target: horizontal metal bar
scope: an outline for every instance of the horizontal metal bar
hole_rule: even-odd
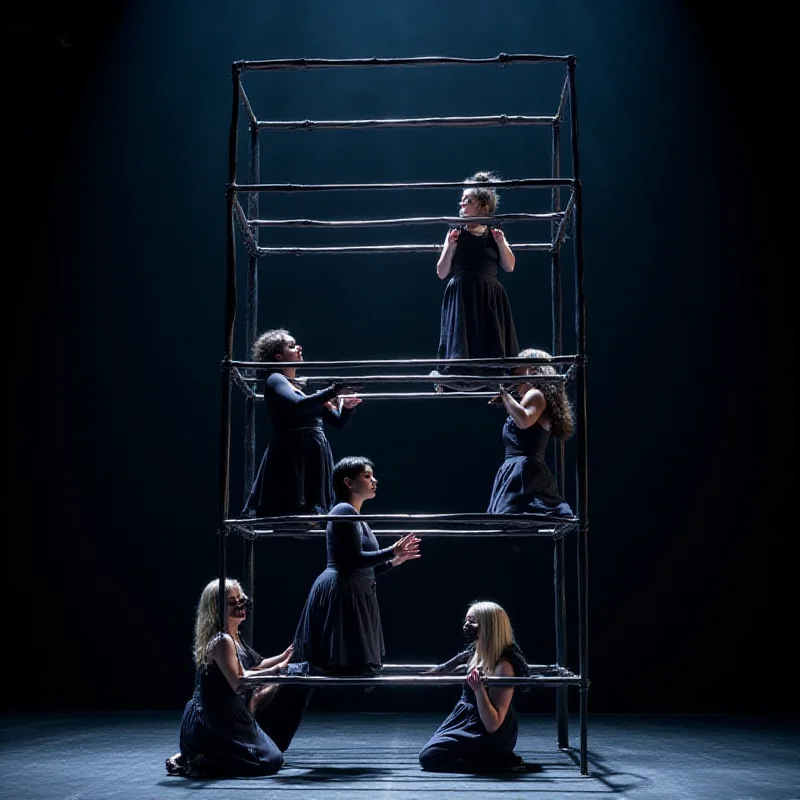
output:
[[[417,399],[441,399],[445,398],[454,399],[462,399],[477,398],[490,399],[497,396],[498,392],[468,391],[450,391],[443,392],[389,392],[379,393],[359,392],[356,396],[362,399],[376,400]],[[253,393],[252,395],[259,401],[263,401],[264,397],[263,394]],[[344,398],[354,396],[352,395],[340,395]]]
[[[498,392],[474,391],[451,391],[442,392],[378,392],[372,393],[359,391],[356,395],[341,395],[342,398],[346,398],[356,396],[361,399],[379,400],[398,399],[438,399],[447,397],[453,399],[479,398],[490,399],[497,396]],[[263,401],[265,395],[258,393],[253,393],[252,396],[259,401]]]
[[[307,369],[338,367],[342,368],[406,366],[431,367],[444,365],[451,366],[474,366],[515,367],[541,365],[549,365],[553,366],[577,364],[585,361],[585,356],[564,354],[555,356],[550,359],[513,357],[488,359],[472,358],[448,359],[402,359],[319,361],[304,361],[296,363],[298,368]],[[286,362],[259,362],[233,360],[221,363],[223,368],[262,370],[266,369],[273,370],[286,368]]]
[[[328,519],[341,520],[352,519],[374,524],[373,531],[376,536],[391,536],[411,532],[424,534],[426,538],[443,537],[469,538],[474,537],[499,538],[516,538],[537,537],[558,540],[578,530],[580,526],[577,517],[556,517],[532,514],[505,515],[511,519],[497,519],[503,515],[474,514],[446,515],[316,515],[251,518],[231,518],[223,523],[222,529],[225,534],[235,534],[250,539],[265,537],[280,538],[312,538],[324,536]],[[406,524],[404,529],[394,528],[381,528],[380,523]],[[430,526],[439,522],[439,527]]]
[[[257,219],[247,220],[248,224],[257,227],[330,228],[390,227],[435,224],[462,225],[466,222],[473,224],[498,225],[504,222],[527,221],[560,221],[565,212],[549,212],[547,213],[518,213],[498,215],[489,217],[471,217],[467,220],[458,216],[370,219],[366,220],[325,220],[303,219]]]
[[[331,120],[303,120],[269,121],[258,120],[256,124],[258,130],[305,130],[309,131],[322,130],[398,128],[421,127],[440,127],[444,128],[465,127],[510,127],[544,125],[552,126],[556,118],[552,116],[504,115],[485,116],[440,117],[393,119]]]
[[[395,254],[400,253],[409,254],[422,253],[437,254],[443,249],[441,244],[413,244],[406,245],[343,246],[333,247],[257,247],[254,254],[260,257],[275,255],[288,255],[299,256],[303,255],[362,254]],[[550,252],[553,244],[548,243],[532,243],[514,244],[513,248],[515,252]]]
[[[415,514],[352,514],[348,515],[336,514],[304,514],[246,518],[229,518],[225,523],[248,523],[263,522],[275,524],[309,523],[313,524],[329,521],[345,521],[350,520],[362,522],[404,522],[433,521],[447,523],[464,523],[483,524],[490,526],[503,522],[514,524],[530,524],[541,523],[552,525],[559,521],[545,514],[494,514],[475,512],[457,512],[459,513],[427,514],[423,513]],[[568,517],[564,522],[578,521]]]
[[[293,675],[270,675],[254,676],[240,678],[240,687],[247,688],[270,684],[301,685],[319,687],[376,686],[459,686],[465,683],[465,675],[398,676],[365,676],[349,677],[322,675],[297,676]],[[482,682],[488,686],[510,686],[514,687],[527,685],[550,686],[581,685],[581,680],[578,675],[566,676],[493,677],[482,678]]]
[[[381,675],[396,673],[405,673],[417,675],[436,668],[439,664],[406,664],[384,663],[381,668]],[[561,665],[553,664],[535,664],[529,663],[527,666],[529,673],[536,673],[549,672],[560,676],[569,677],[575,675],[571,671]]]
[[[418,535],[443,536],[467,536],[480,535],[493,536],[497,537],[501,536],[518,535],[514,532],[501,529],[479,529],[473,530],[465,529],[453,530],[430,528],[414,528],[413,532]],[[396,529],[371,528],[372,532],[377,536],[390,536],[403,535],[409,532],[409,530],[400,528]],[[556,533],[556,529],[539,528],[536,533],[545,536],[550,536]],[[528,535],[520,532],[519,535]]]
[[[487,383],[499,383],[510,384],[529,383],[533,380],[549,383],[564,383],[568,377],[564,374],[535,376],[525,375],[490,375],[482,376],[449,374],[436,376],[426,375],[376,375],[322,376],[318,375],[310,376],[304,380],[309,383],[335,383],[339,382],[358,383],[435,383],[439,384],[456,383],[467,385],[483,386]],[[245,380],[255,381],[260,380],[254,376]]]
[[[244,60],[233,61],[233,66],[240,71],[257,71],[306,70],[336,68],[387,67],[400,66],[417,67],[446,65],[451,66],[462,66],[471,65],[482,66],[496,64],[502,66],[511,64],[536,63],[565,63],[574,57],[570,55],[560,56],[537,54],[500,54],[496,57],[484,58],[467,58],[436,56],[389,58],[337,59],[304,58],[296,59]]]
[[[461,530],[431,529],[425,531],[425,538],[499,538],[510,539],[521,538],[545,538],[555,541],[564,538],[577,528],[565,526],[563,530],[556,528],[549,528],[518,530],[485,530],[473,530],[465,529]],[[324,529],[318,531],[306,529],[302,530],[289,528],[277,529],[270,528],[266,529],[258,528],[247,529],[242,526],[230,526],[230,531],[245,539],[252,540],[263,538],[295,538],[299,539],[314,538],[324,538],[326,534]],[[415,529],[410,528],[392,534],[376,529],[372,530],[375,536],[404,534],[412,532],[421,533]]]
[[[468,184],[462,180],[457,181],[438,181],[399,183],[356,183],[320,184],[229,184],[228,189],[233,192],[259,192],[294,193],[328,191],[376,191],[400,189],[426,189],[437,188],[444,189],[457,188],[462,189]],[[557,178],[535,178],[488,181],[480,185],[487,187],[510,189],[519,188],[546,188],[573,187],[576,179],[567,177]]]
[[[505,114],[498,114],[488,117],[417,117],[406,119],[325,119],[259,120],[255,123],[258,130],[293,131],[330,131],[352,129],[365,130],[383,128],[473,128],[514,127],[534,125],[552,125],[557,118],[551,116],[535,117],[524,115],[509,116]]]

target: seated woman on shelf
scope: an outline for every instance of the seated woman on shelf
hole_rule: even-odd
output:
[[[263,456],[242,515],[261,517],[301,514],[327,513],[333,501],[332,477],[333,459],[330,445],[324,431],[323,423],[342,429],[348,424],[361,399],[355,396],[340,398],[341,394],[351,394],[351,390],[338,383],[310,395],[303,393],[296,375],[297,364],[303,361],[303,349],[286,329],[272,329],[261,334],[253,345],[253,360],[261,362],[286,362],[287,367],[268,373],[264,388],[264,400],[272,425],[272,435]]]
[[[214,579],[207,584],[200,597],[195,618],[194,655],[196,670],[194,694],[185,706],[180,727],[180,751],[165,761],[168,774],[190,777],[223,777],[268,775],[277,772],[284,762],[281,751],[256,723],[251,710],[254,701],[248,702],[240,691],[240,678],[268,674],[279,674],[284,671],[292,655],[292,645],[279,655],[264,659],[240,637],[238,629],[246,617],[248,601],[238,581],[226,578],[228,612],[227,631],[219,632],[219,579]]]
[[[459,205],[459,214],[465,221],[464,225],[449,230],[436,266],[437,276],[443,280],[449,278],[442,300],[439,343],[437,355],[438,359],[471,358],[511,358],[518,352],[519,346],[510,304],[503,284],[497,280],[498,267],[509,273],[515,269],[515,257],[502,230],[485,225],[469,223],[469,217],[494,217],[499,201],[498,195],[494,187],[482,185],[497,180],[497,176],[490,172],[478,172],[466,180]],[[450,367],[444,365],[430,374],[434,377],[455,373],[465,375],[488,375],[507,374],[505,369]],[[483,387],[472,385],[463,389],[479,389]]]
[[[463,633],[470,646],[464,652],[432,671],[436,673],[452,673],[466,664],[467,677],[460,699],[451,713],[438,728],[419,754],[420,766],[426,771],[481,774],[505,772],[535,771],[534,765],[527,765],[514,751],[518,734],[518,718],[513,704],[514,686],[485,688],[481,677],[527,677],[529,673],[524,654],[515,642],[511,623],[505,610],[495,602],[481,601],[470,606],[464,620]]]
[[[420,539],[413,533],[406,534],[389,547],[382,548],[368,525],[355,519],[329,520],[326,532],[327,566],[312,585],[295,633],[293,661],[307,662],[312,673],[351,676],[378,674],[384,653],[384,640],[377,594],[376,576],[419,556]],[[338,503],[330,510],[329,515],[358,517],[364,502],[375,497],[378,485],[372,460],[364,457],[345,457],[335,465],[333,480]],[[287,749],[299,725],[310,696],[310,688],[289,685],[281,687],[263,708],[256,711],[259,722],[283,751]]]
[[[516,388],[517,399],[501,385],[500,394],[489,403],[502,404],[509,413],[503,427],[502,437],[505,448],[505,459],[496,473],[487,512],[499,514],[539,513],[560,517],[573,516],[571,508],[562,499],[556,479],[546,463],[545,452],[551,435],[563,439],[570,438],[574,429],[573,413],[563,382],[543,381],[537,384],[533,379],[530,383],[519,383]],[[555,368],[548,365],[531,365],[514,369],[515,375],[557,375]],[[550,354],[543,350],[527,349],[518,354],[520,358],[551,359]]]

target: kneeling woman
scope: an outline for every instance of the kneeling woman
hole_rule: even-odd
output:
[[[466,663],[467,679],[460,699],[451,713],[439,727],[419,754],[422,769],[435,772],[482,773],[526,770],[526,765],[514,752],[518,734],[518,719],[512,703],[514,687],[494,687],[487,690],[481,677],[520,677],[529,675],[525,657],[514,641],[512,628],[506,611],[496,603],[485,601],[473,604],[467,612],[464,624],[464,636],[475,643],[459,658],[452,659],[436,671],[449,672]]]
[[[215,579],[206,585],[199,600],[195,623],[194,654],[196,677],[194,693],[184,709],[180,731],[180,752],[166,760],[168,774],[190,777],[223,777],[268,775],[277,772],[283,764],[283,753],[256,722],[246,700],[240,692],[240,678],[263,674],[277,674],[284,671],[293,651],[291,646],[279,655],[264,659],[240,638],[238,629],[246,616],[247,600],[238,581],[226,579],[228,611],[227,632],[218,632],[219,580]]]
[[[336,464],[333,473],[333,484],[338,502],[328,513],[335,518],[328,522],[326,533],[327,565],[311,587],[295,633],[293,661],[307,662],[311,673],[348,676],[372,675],[380,672],[384,653],[384,641],[378,601],[376,577],[397,566],[420,557],[420,539],[412,532],[382,549],[367,523],[358,520],[363,503],[375,497],[378,485],[372,460],[364,457],[345,457]],[[272,699],[256,710],[258,722],[283,752],[288,748],[298,728],[311,695],[311,689],[302,685],[279,686]]]

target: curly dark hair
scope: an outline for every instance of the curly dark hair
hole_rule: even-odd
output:
[[[495,173],[486,171],[480,171],[467,178],[464,182],[469,188],[470,193],[476,198],[481,208],[488,210],[485,216],[493,216],[499,204],[499,197],[496,191],[493,187],[483,186],[479,184],[496,181],[500,179]]]
[[[555,375],[559,374],[555,367],[543,364],[529,365],[534,370],[531,374],[531,385],[540,390],[545,398],[547,411],[550,418],[551,428],[551,434],[558,438],[567,439],[574,433],[574,413],[563,382],[548,381],[536,382],[535,375]],[[532,348],[528,348],[518,353],[518,358],[531,359],[544,359],[549,360],[553,357],[546,351]]]
[[[271,362],[276,360],[275,356],[281,353],[291,335],[287,329],[272,329],[264,332],[258,336],[254,342],[252,349],[252,355],[253,361],[260,362]]]

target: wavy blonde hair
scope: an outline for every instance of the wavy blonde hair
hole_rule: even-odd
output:
[[[466,613],[474,613],[479,631],[479,639],[474,653],[468,665],[468,672],[478,666],[486,676],[493,673],[504,651],[514,643],[514,635],[510,620],[505,610],[497,604],[491,601],[479,601],[472,604]]]
[[[541,391],[545,398],[547,411],[550,419],[552,435],[558,438],[567,439],[574,433],[574,414],[563,382],[555,382],[547,381],[537,382],[533,379],[530,383]],[[551,360],[552,356],[544,350],[529,348],[518,353],[518,358],[528,359],[533,358]],[[544,364],[530,365],[532,378],[538,375],[555,375],[559,374],[555,367]]]
[[[202,591],[196,610],[193,654],[195,666],[205,666],[208,645],[219,632],[219,578],[209,582]],[[241,584],[235,579],[227,578],[225,582],[226,593],[232,589],[237,589],[242,592]]]

